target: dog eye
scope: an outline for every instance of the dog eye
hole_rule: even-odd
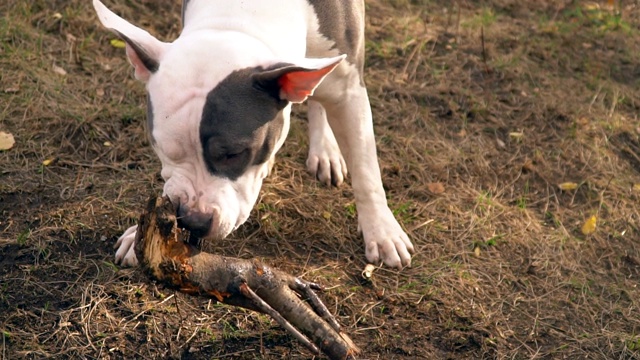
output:
[[[209,138],[206,142],[204,154],[204,161],[210,173],[225,176],[232,178],[239,177],[250,164],[253,156],[252,152],[252,148],[241,143],[229,144],[220,143],[213,138]]]
[[[240,152],[234,153],[228,153],[224,156],[224,160],[228,160],[226,161],[232,160],[239,157],[244,154],[247,150],[246,149]]]
[[[243,156],[248,153],[248,149],[245,149],[241,151],[237,151],[227,152],[222,154],[216,159],[216,163],[220,165],[231,165],[236,162],[245,157]]]

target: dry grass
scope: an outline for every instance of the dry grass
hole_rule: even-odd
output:
[[[640,359],[640,192],[632,186],[640,183],[640,60],[640,4],[630,1],[615,2],[617,9],[609,10],[603,0],[592,7],[583,2],[519,2],[511,0],[472,2],[368,0],[368,82],[374,110],[383,177],[391,206],[417,246],[413,267],[400,272],[378,268],[371,283],[360,279],[364,249],[357,232],[350,186],[332,190],[319,185],[303,170],[307,143],[305,122],[297,121],[248,223],[228,239],[208,246],[208,250],[239,257],[258,257],[282,269],[329,286],[323,297],[370,359],[459,358],[557,358]],[[156,288],[134,270],[114,267],[112,245],[120,233],[136,220],[148,194],[160,190],[159,167],[144,134],[144,88],[133,80],[122,51],[108,46],[111,35],[99,27],[88,1],[7,1],[0,5],[0,130],[15,134],[17,145],[0,156],[0,358],[309,358],[309,353],[264,316]],[[168,41],[179,32],[179,2],[144,1],[114,6],[115,10]],[[580,227],[591,214],[599,217],[595,233],[584,236]],[[570,180],[580,187],[564,192],[556,185]],[[54,65],[65,70],[66,75],[56,74]]]

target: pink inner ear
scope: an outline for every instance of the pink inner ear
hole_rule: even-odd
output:
[[[338,64],[334,64],[321,69],[306,71],[292,71],[281,76],[278,80],[278,84],[281,90],[281,97],[292,102],[301,102],[311,95],[324,76],[330,72]]]
[[[133,48],[127,43],[126,46],[126,53],[127,57],[134,68],[135,72],[135,78],[141,81],[146,82],[149,78],[151,74],[149,70],[145,66]]]

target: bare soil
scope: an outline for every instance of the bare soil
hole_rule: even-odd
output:
[[[372,101],[383,180],[392,209],[416,245],[413,267],[398,271],[381,267],[368,282],[360,274],[365,264],[350,185],[327,189],[305,172],[307,144],[304,107],[297,107],[290,136],[248,222],[225,241],[205,244],[207,251],[227,256],[256,259],[329,288],[321,296],[368,359],[640,359],[640,3],[635,0],[599,1],[516,1],[368,0],[367,83]],[[113,245],[123,230],[136,222],[149,194],[161,192],[160,166],[145,137],[145,88],[134,80],[123,50],[109,44],[114,37],[100,26],[88,0],[7,0],[0,2],[0,131],[12,133],[17,141],[12,149],[0,152],[0,358],[174,359],[312,359],[308,351],[266,316],[174,292],[151,283],[139,270],[115,266]],[[164,40],[174,39],[180,30],[179,1],[149,0],[118,2],[107,2],[115,11]],[[595,228],[583,225],[595,215]]]

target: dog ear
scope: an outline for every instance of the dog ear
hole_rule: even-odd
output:
[[[104,26],[119,36],[126,44],[126,53],[130,63],[134,66],[136,79],[146,82],[152,74],[158,70],[162,56],[165,52],[170,44],[160,41],[151,35],[146,31],[135,26],[120,17],[114,13],[98,0],[93,0],[93,5],[100,21]]]
[[[280,99],[295,103],[301,103],[308,97],[312,95],[315,89],[321,82],[347,55],[341,55],[336,57],[316,59],[304,59],[296,64],[279,64],[261,72],[257,73],[252,76],[255,86],[267,92]]]

